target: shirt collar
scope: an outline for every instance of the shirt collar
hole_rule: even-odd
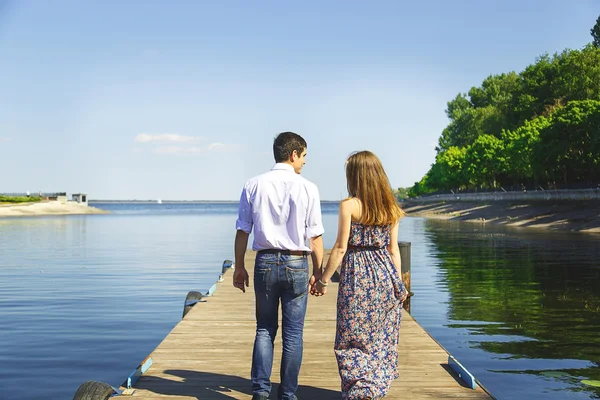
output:
[[[272,168],[272,170],[285,170],[291,172],[295,172],[293,167],[289,164],[285,163],[276,163]]]

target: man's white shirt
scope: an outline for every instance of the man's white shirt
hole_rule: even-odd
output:
[[[235,228],[250,234],[254,227],[254,235],[253,250],[260,250],[273,249],[311,251],[306,244],[306,239],[319,236],[324,233],[321,214],[320,199],[317,186],[300,175],[296,173],[291,165],[283,163],[277,163],[270,171],[255,177],[246,182],[240,198],[239,213]]]

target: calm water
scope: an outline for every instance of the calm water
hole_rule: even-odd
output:
[[[98,379],[116,386],[146,357],[181,318],[184,298],[191,289],[205,291],[214,283],[224,259],[231,258],[236,204],[103,204],[94,205],[114,212],[109,215],[0,219],[0,399],[70,399],[81,382]],[[399,239],[412,242],[413,297],[412,313],[423,326],[482,382],[499,399],[581,399],[600,398],[600,390],[581,383],[585,379],[600,380],[600,248],[597,236],[507,229],[406,217],[401,224]],[[335,238],[337,204],[324,204],[325,244],[330,248]]]

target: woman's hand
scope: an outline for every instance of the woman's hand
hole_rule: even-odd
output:
[[[327,284],[324,284],[319,278],[314,284],[310,293],[318,297],[323,295],[326,294],[327,290]]]
[[[404,303],[408,297],[408,291],[405,291],[402,296],[400,300],[401,303]]]

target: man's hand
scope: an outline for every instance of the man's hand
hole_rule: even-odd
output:
[[[245,267],[238,267],[236,266],[234,271],[233,282],[233,286],[241,290],[245,293],[246,287],[249,287],[249,276],[247,271]]]
[[[322,274],[322,269],[320,268],[313,268],[313,273],[309,280],[309,290],[311,295],[316,295],[316,291],[315,286],[318,280],[321,278]]]
[[[315,295],[316,293],[315,285],[318,280],[318,278],[316,278],[314,274],[310,277],[309,282],[309,291],[311,295]]]

